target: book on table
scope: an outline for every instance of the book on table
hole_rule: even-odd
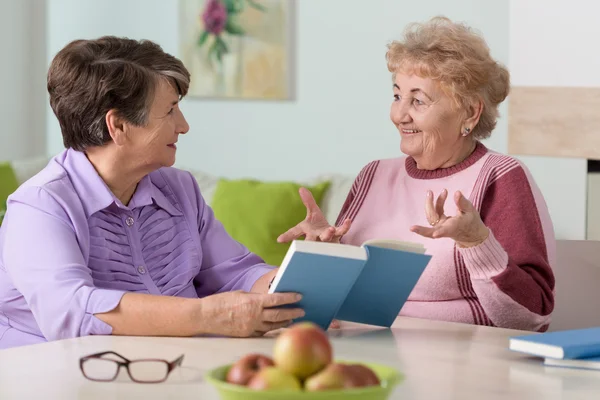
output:
[[[537,334],[514,336],[509,339],[509,349],[515,351],[552,359],[577,359],[593,357],[600,357],[600,327],[589,328],[549,332]]]
[[[293,322],[310,321],[326,330],[334,319],[379,326],[390,327],[431,259],[423,245],[392,240],[370,240],[359,246],[345,244],[296,240],[292,242],[268,292],[296,292],[303,295],[302,300],[291,307],[302,307],[306,315]]]
[[[552,367],[558,367],[580,369],[600,370],[600,357],[593,357],[577,359],[556,359],[547,357],[544,361],[544,365]]]

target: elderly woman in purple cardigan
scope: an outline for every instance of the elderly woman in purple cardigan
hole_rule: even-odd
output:
[[[300,296],[294,293],[267,294],[268,285],[275,273],[274,269],[229,236],[204,200],[194,179],[189,173],[173,168],[178,137],[188,131],[189,127],[178,105],[189,88],[189,73],[181,62],[151,42],[105,37],[97,40],[78,40],[67,45],[53,60],[48,73],[48,89],[52,108],[60,124],[66,149],[51,160],[47,167],[19,188],[8,200],[6,216],[0,231],[0,349],[92,334],[188,336],[207,334],[234,336],[255,336],[285,326],[304,313],[298,308],[273,308],[297,302]]]

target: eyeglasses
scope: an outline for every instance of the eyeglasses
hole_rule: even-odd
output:
[[[104,382],[114,381],[118,375],[121,367],[125,367],[131,380],[138,383],[159,383],[165,381],[172,370],[177,366],[181,366],[184,355],[179,356],[178,358],[171,362],[161,359],[144,359],[130,360],[115,352],[110,351],[88,355],[80,358],[80,368],[83,374],[87,379],[95,381]],[[109,355],[114,355],[122,360],[117,360],[110,358],[105,358]]]

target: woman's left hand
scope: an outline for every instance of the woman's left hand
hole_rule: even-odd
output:
[[[434,238],[438,238],[447,237],[453,239],[461,247],[473,247],[478,245],[485,241],[489,234],[489,230],[482,221],[478,212],[469,200],[459,191],[455,192],[454,199],[457,206],[457,214],[454,216],[446,216],[444,213],[444,205],[448,195],[448,191],[444,189],[434,204],[432,191],[427,191],[426,205],[425,207],[427,219],[432,227],[412,226],[409,230],[425,237]]]

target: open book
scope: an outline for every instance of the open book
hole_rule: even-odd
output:
[[[311,321],[326,329],[334,318],[342,320],[387,327],[391,326],[431,258],[425,254],[425,248],[419,244],[388,240],[371,240],[359,247],[345,244],[305,241],[293,241],[268,292],[297,292],[303,295],[302,300],[296,305],[304,309],[306,315],[294,322]]]

